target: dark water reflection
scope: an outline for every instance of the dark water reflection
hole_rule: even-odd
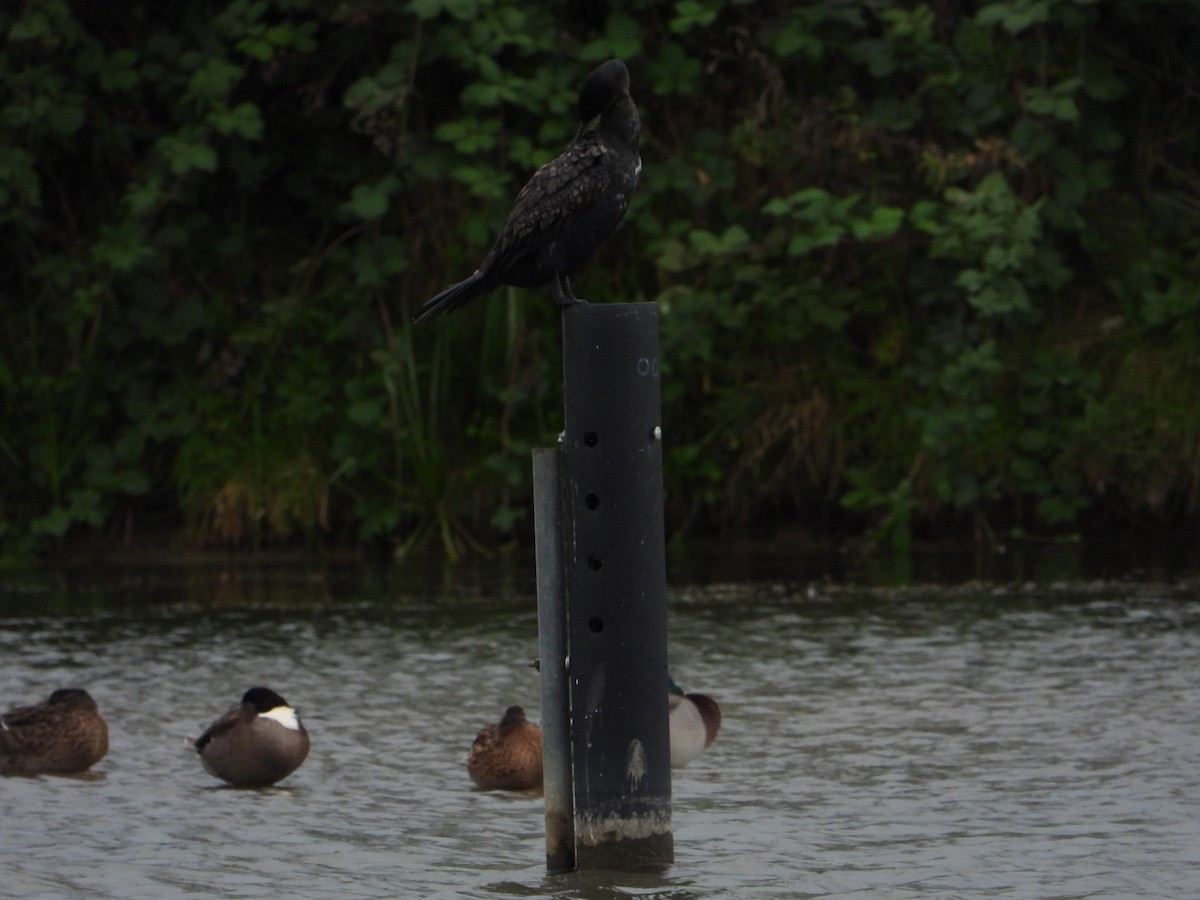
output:
[[[158,897],[201,892],[238,896],[793,897],[960,896],[982,892],[1027,897],[1195,896],[1200,863],[1200,594],[1195,583],[935,587],[875,590],[760,581],[674,589],[670,622],[672,670],[684,687],[714,694],[726,717],[719,743],[674,779],[676,863],[665,875],[545,874],[541,799],[470,790],[463,759],[476,729],[512,702],[539,711],[532,573],[494,571],[430,577],[359,568],[202,569],[7,578],[0,590],[0,704],[27,703],[66,683],[89,687],[109,719],[112,745],[94,780],[0,778],[0,867],[3,895]],[[260,793],[220,789],[182,744],[253,682],[273,685],[302,710],[314,744],[307,764],[281,786]]]

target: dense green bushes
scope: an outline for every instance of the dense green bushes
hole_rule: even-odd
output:
[[[8,554],[32,552],[89,529],[120,537],[181,529],[197,541],[247,547],[286,539],[462,550],[528,540],[529,448],[552,442],[559,422],[557,317],[547,298],[509,290],[415,334],[408,317],[427,296],[474,268],[524,178],[572,136],[575,92],[592,64],[613,54],[628,59],[644,121],[645,182],[625,224],[577,284],[584,297],[658,301],[663,312],[669,524],[675,534],[794,520],[840,534],[866,527],[894,533],[1072,529],[1096,508],[1139,521],[1194,521],[1200,510],[1200,108],[1200,10],[1186,3],[1004,0],[964,13],[958,5],[865,0],[800,4],[693,0],[523,6],[491,0],[320,3],[309,0],[120,6],[43,0],[0,15],[0,220],[5,258],[0,318],[0,538]]]

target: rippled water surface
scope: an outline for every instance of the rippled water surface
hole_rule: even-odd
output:
[[[1196,897],[1200,891],[1200,597],[1196,584],[922,588],[889,591],[760,583],[672,589],[670,624],[672,672],[683,687],[717,697],[725,716],[719,741],[674,780],[675,865],[663,875],[545,874],[541,798],[472,790],[464,756],[477,729],[515,702],[537,716],[536,615],[531,576],[465,578],[433,586],[371,571],[290,568],[262,571],[222,570],[11,579],[0,586],[0,706],[34,702],[63,684],[88,687],[109,720],[112,747],[91,778],[0,778],[0,895],[158,897],[204,892],[228,896],[867,897],[1002,895],[1018,897]],[[300,708],[313,738],[310,758],[284,785],[259,792],[220,789],[183,744],[255,682],[272,686]]]

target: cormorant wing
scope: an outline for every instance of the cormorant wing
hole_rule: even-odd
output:
[[[568,230],[579,216],[611,190],[612,174],[605,162],[610,151],[601,144],[587,136],[571,145],[561,154],[538,169],[519,193],[488,261],[480,270],[500,274],[512,268],[530,255],[555,242],[561,234]]]

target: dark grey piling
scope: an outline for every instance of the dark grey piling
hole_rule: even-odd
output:
[[[565,632],[565,646],[553,647],[543,634],[539,640],[543,674],[543,736],[547,770],[547,848],[550,868],[567,855],[551,851],[551,832],[562,834],[560,815],[569,801],[575,868],[629,870],[667,867],[673,860],[670,760],[667,697],[665,550],[663,524],[661,403],[657,306],[650,304],[575,305],[563,311],[565,429],[559,451],[559,477],[553,489],[545,484],[551,468],[535,454],[536,490],[540,498],[558,492],[557,529],[535,524],[538,546],[539,625],[553,617]],[[569,744],[570,797],[552,794],[550,768],[561,749],[550,744],[565,737]],[[558,668],[566,686],[568,723],[564,729],[550,723],[563,704],[548,668]],[[562,614],[541,613],[556,600],[541,595],[560,581]],[[557,550],[541,545],[547,530],[558,531]],[[540,571],[544,563],[560,567],[557,575]],[[535,516],[551,516],[538,501]]]
[[[560,449],[540,448],[533,451],[534,519],[538,607],[539,651],[542,703],[543,764],[547,869],[551,872],[565,872],[575,869],[574,831],[570,747],[570,713],[566,663],[568,658],[565,597],[563,577]]]

